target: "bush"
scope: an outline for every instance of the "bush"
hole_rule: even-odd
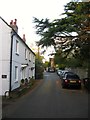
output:
[[[28,79],[26,77],[25,79],[25,83],[28,83]]]
[[[43,77],[44,68],[41,66],[36,66],[35,71],[35,79],[42,79]]]
[[[21,79],[21,80],[22,85],[25,81],[24,79]]]
[[[59,64],[59,69],[60,69],[64,70],[65,69],[65,65],[63,64]]]

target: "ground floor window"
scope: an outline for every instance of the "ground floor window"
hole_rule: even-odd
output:
[[[15,66],[15,81],[18,81],[18,66]]]

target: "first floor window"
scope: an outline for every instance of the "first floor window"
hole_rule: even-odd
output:
[[[15,81],[18,81],[18,66],[15,66]]]
[[[29,61],[31,61],[31,53],[29,51]]]
[[[16,39],[16,54],[19,54],[19,43]]]
[[[27,49],[25,49],[25,58],[27,61]]]

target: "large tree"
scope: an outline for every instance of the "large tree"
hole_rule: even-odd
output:
[[[39,53],[39,50],[36,54],[35,63],[35,79],[42,79],[43,77],[44,66],[42,61],[43,59],[43,55],[42,57]]]
[[[89,69],[90,65],[89,63],[90,59],[90,2],[69,2],[64,8],[65,12],[62,14],[64,17],[60,19],[56,19],[51,22],[50,21],[48,18],[40,20],[36,18],[34,18],[34,22],[36,25],[36,33],[40,35],[41,36],[41,40],[39,41],[39,45],[43,46],[41,47],[48,46],[46,47],[53,45],[56,50],[61,50],[64,56],[65,57],[72,53],[74,57],[80,58],[80,59],[85,61],[87,64]]]

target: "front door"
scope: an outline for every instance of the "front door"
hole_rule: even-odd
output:
[[[25,79],[25,68],[22,68],[21,73],[21,79]]]

